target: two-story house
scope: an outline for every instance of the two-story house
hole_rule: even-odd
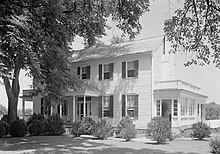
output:
[[[51,113],[59,113],[65,120],[73,121],[81,119],[82,117],[89,116],[96,120],[100,118],[106,118],[114,124],[117,124],[123,116],[128,115],[133,118],[137,128],[140,129],[144,129],[147,127],[147,123],[155,116],[163,116],[168,118],[172,123],[172,127],[180,127],[184,125],[189,125],[198,121],[201,121],[203,117],[203,104],[205,103],[207,96],[200,94],[200,88],[188,83],[175,79],[174,66],[174,56],[169,54],[168,47],[165,41],[164,37],[156,37],[136,41],[96,48],[93,47],[77,51],[76,50],[69,60],[72,62],[71,69],[81,81],[83,80],[82,88],[78,90],[70,90],[66,93],[67,99],[63,104],[52,108]],[[40,96],[38,96],[33,98],[34,113],[44,113]]]

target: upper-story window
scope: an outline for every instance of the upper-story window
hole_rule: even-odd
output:
[[[85,66],[87,67],[77,67],[77,74],[79,77],[79,79],[90,79],[90,74],[91,70],[90,72],[90,66]]]
[[[139,62],[138,60],[134,60],[136,61],[122,62],[122,78],[139,77],[138,76]]]
[[[99,67],[99,80],[102,80],[105,79],[103,80],[108,79],[113,79],[114,65],[113,63],[108,63],[110,64],[103,64],[105,65],[100,64]]]

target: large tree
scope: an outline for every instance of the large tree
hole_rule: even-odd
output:
[[[220,0],[184,0],[184,4],[183,8],[177,9],[174,16],[169,20],[165,21],[165,26],[164,30],[168,40],[172,42],[172,52],[180,51],[188,53],[189,59],[186,65],[196,64],[201,65],[213,63],[216,67],[220,68]]]
[[[62,101],[64,95],[69,85],[73,88],[78,85],[68,69],[68,58],[72,53],[69,47],[69,43],[74,41],[74,36],[78,35],[85,38],[85,44],[88,46],[92,46],[97,38],[99,38],[105,35],[105,30],[110,27],[106,23],[107,18],[111,18],[116,22],[118,27],[132,39],[140,32],[141,28],[139,21],[140,16],[148,10],[149,4],[149,0],[130,1],[131,0],[33,0],[1,0],[0,3],[0,74],[5,86],[8,99],[8,113],[10,122],[16,119],[18,98],[20,90],[19,81],[20,69],[30,70],[29,71],[28,75],[33,77],[35,81],[45,80],[46,85],[43,94],[47,103],[56,103]]]

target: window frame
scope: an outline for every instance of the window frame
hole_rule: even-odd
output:
[[[87,66],[81,66],[77,67],[77,75],[79,78],[80,79],[85,80],[89,80],[91,75],[91,66],[89,65]]]
[[[178,100],[177,99],[173,99],[173,115],[174,117],[178,116]]]
[[[111,110],[110,105],[110,95],[106,95],[108,96],[103,96],[103,103],[102,107],[103,117],[106,118],[110,118],[110,108]],[[106,100],[108,100],[108,106],[106,109],[105,104]],[[108,116],[105,116],[105,112],[107,111],[108,112]]]

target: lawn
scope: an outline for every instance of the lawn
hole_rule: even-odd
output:
[[[116,138],[110,138],[107,140],[97,140],[89,136],[83,136],[78,138],[74,138],[70,135],[64,135],[62,136],[39,136],[33,137],[13,138],[9,138],[5,137],[0,139],[0,153],[3,154],[12,154],[10,153],[16,154],[21,153],[42,154],[46,153],[59,154],[77,153],[94,154],[134,154],[132,153],[139,154],[146,154],[181,153],[194,153],[203,154],[210,153],[209,146],[209,140],[201,141],[184,138],[179,138],[172,141],[166,144],[158,145],[144,137],[139,137],[134,139],[130,142],[126,142],[122,139]]]

